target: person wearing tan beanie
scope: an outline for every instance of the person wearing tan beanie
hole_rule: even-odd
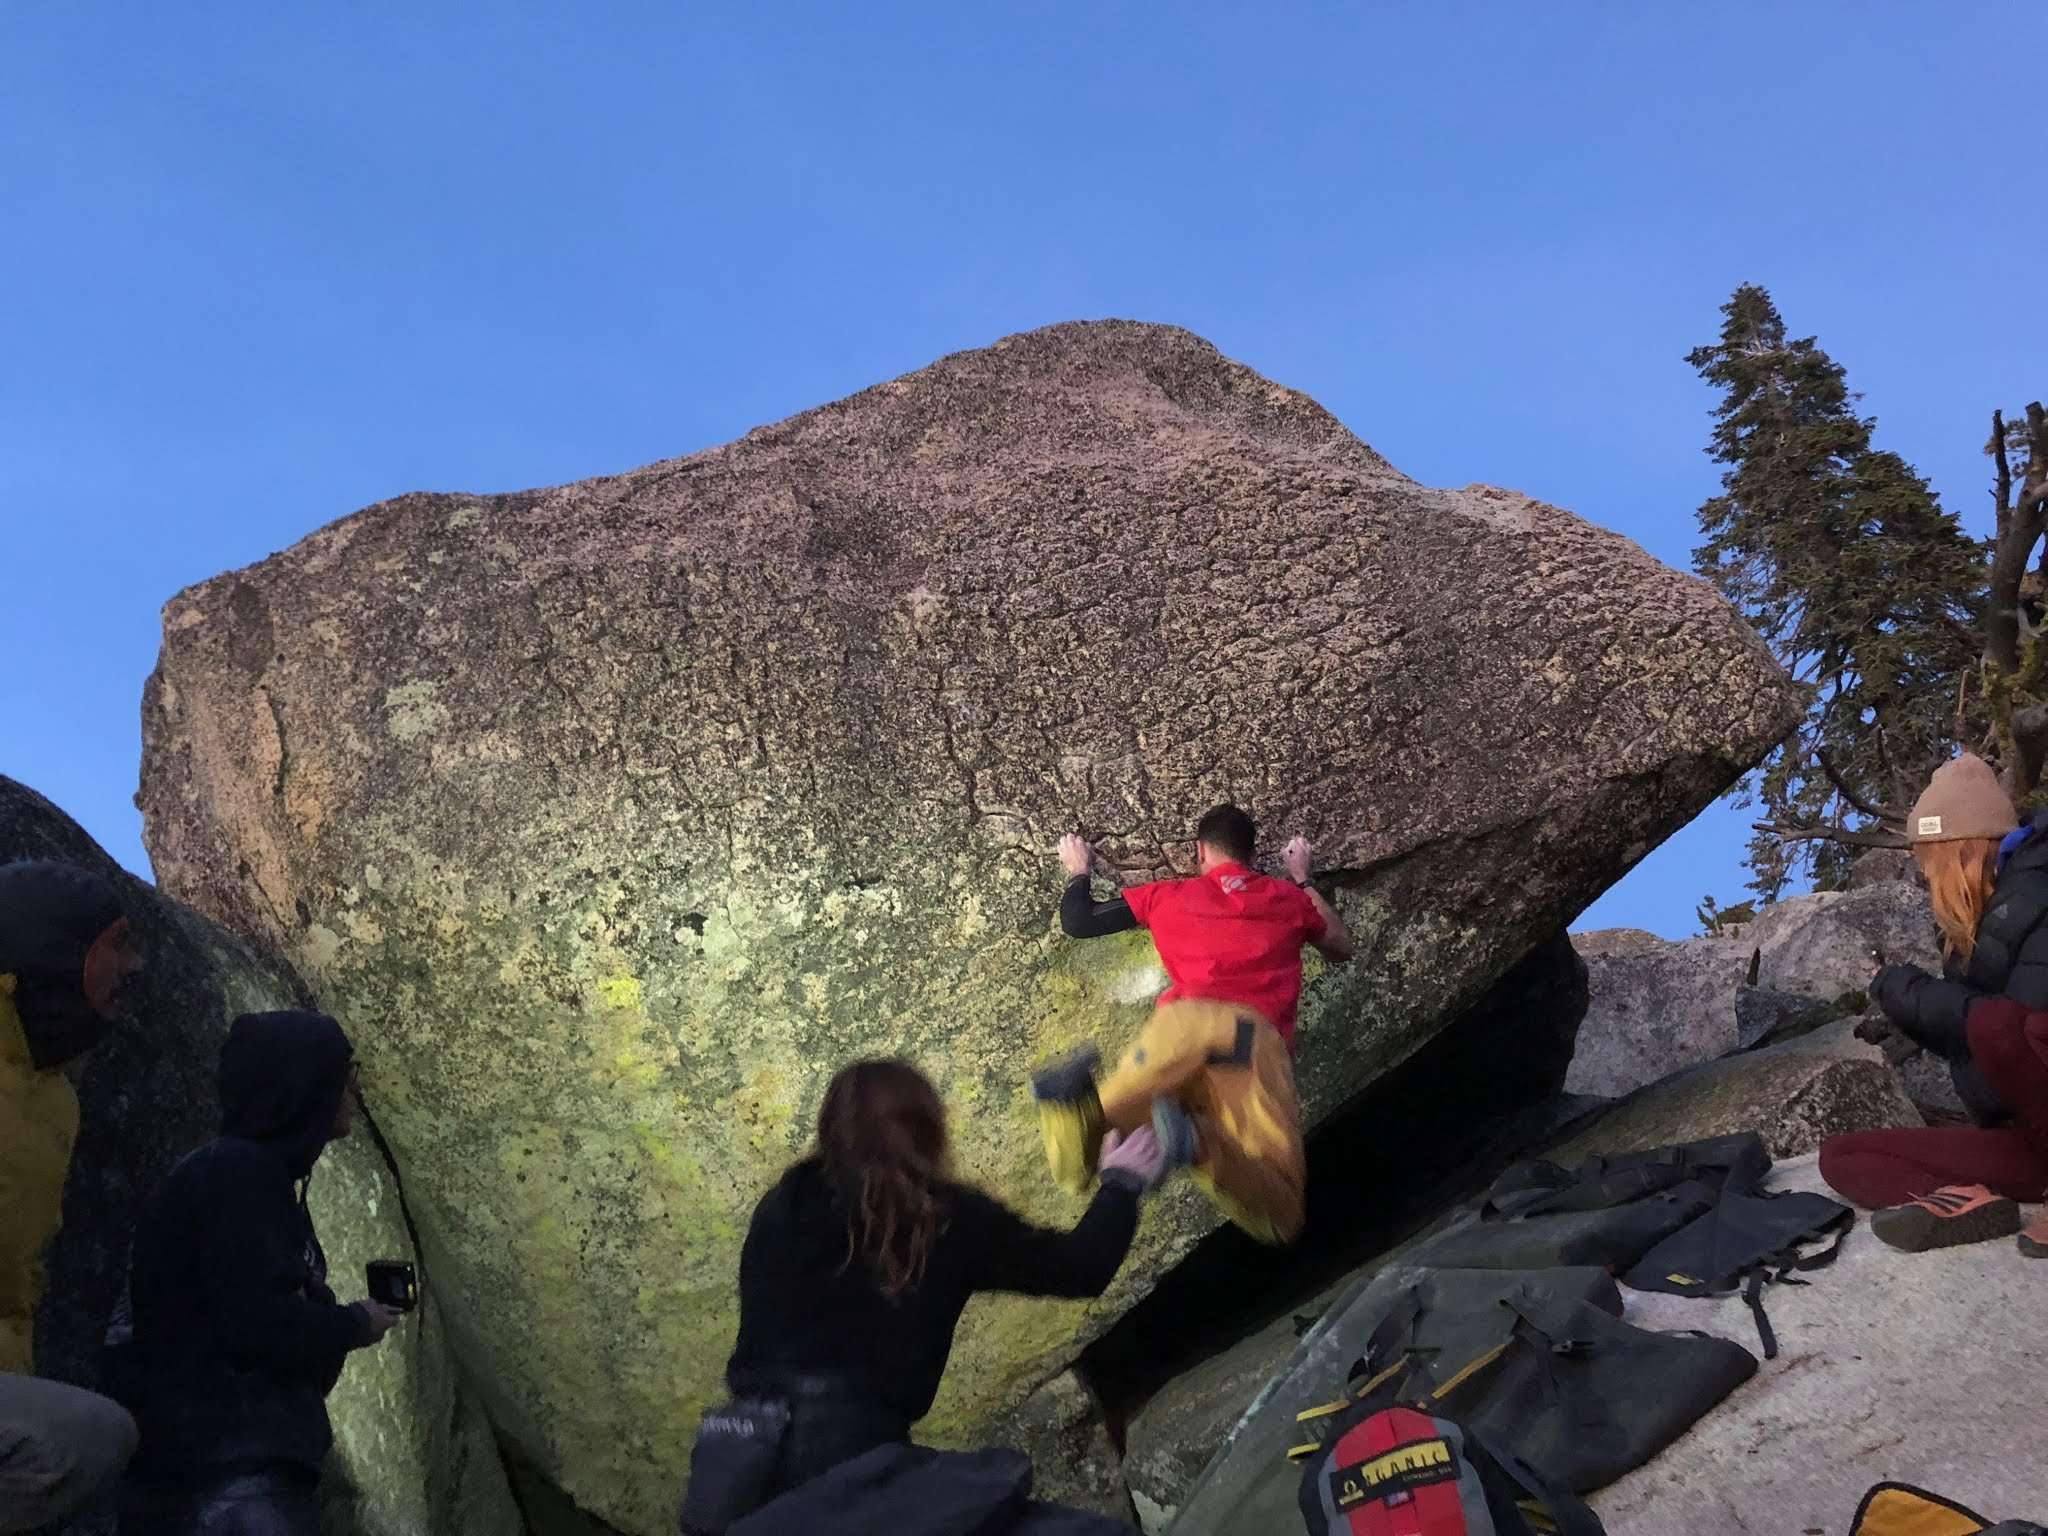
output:
[[[1966,753],[1939,767],[1915,804],[1906,829],[1916,850],[1931,844],[1984,841],[1996,846],[2019,826],[2019,818],[1994,769],[1980,757]]]
[[[1970,1063],[1965,1024],[1970,1005],[1980,997],[2007,995],[2033,1008],[2048,1009],[2048,838],[2035,838],[2033,826],[2021,828],[2013,804],[1989,763],[1967,752],[1936,769],[1905,824],[1916,863],[1927,886],[1944,954],[1943,976],[1935,977],[1908,963],[1881,967],[1874,976],[1870,993],[1896,1031],[1950,1062],[1959,1095],[1979,1124],[2000,1124],[2007,1118],[2003,1105]]]
[[[1821,1173],[1835,1189],[1860,1204],[1881,1207],[1872,1229],[1893,1246],[1916,1250],[2017,1232],[2020,1201],[2038,1201],[2048,1192],[2048,1037],[2048,840],[2041,825],[2022,823],[1990,764],[1967,753],[1937,768],[1908,818],[1906,829],[1942,937],[1943,975],[1936,977],[1911,964],[1883,965],[1873,976],[1870,993],[1893,1029],[1948,1061],[1958,1094],[1978,1126],[1854,1133],[1830,1139],[1822,1148]],[[2028,1233],[2021,1251],[2048,1253],[2048,1238]],[[2011,1001],[1999,1007],[1978,1006],[1999,997]]]

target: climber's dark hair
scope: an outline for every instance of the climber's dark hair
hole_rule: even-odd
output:
[[[1232,803],[1211,808],[1201,819],[1197,828],[1197,840],[1237,862],[1249,866],[1254,856],[1256,841],[1256,825],[1249,814]]]
[[[819,1158],[845,1213],[848,1227],[848,1266],[861,1259],[873,1270],[885,1295],[896,1296],[920,1284],[942,1221],[938,1190],[948,1166],[948,1143],[943,1106],[932,1083],[912,1065],[900,1060],[862,1060],[839,1071],[826,1091],[818,1122]]]

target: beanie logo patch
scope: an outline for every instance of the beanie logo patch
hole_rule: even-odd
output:
[[[1943,818],[1939,816],[1923,816],[1918,819],[1916,835],[1922,837],[1930,837],[1942,835],[1943,827]]]

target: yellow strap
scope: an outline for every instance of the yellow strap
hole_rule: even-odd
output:
[[[1504,1344],[1492,1349],[1471,1361],[1463,1368],[1435,1389],[1430,1396],[1431,1402],[1441,1402],[1444,1398],[1476,1373],[1500,1358],[1509,1346]]]
[[[1296,1418],[1298,1423],[1306,1423],[1316,1419],[1342,1412],[1352,1406],[1352,1401],[1348,1399],[1322,1405],[1297,1413]]]
[[[1353,1390],[1353,1399],[1362,1399],[1384,1384],[1407,1366],[1407,1357],[1404,1355],[1392,1364]]]

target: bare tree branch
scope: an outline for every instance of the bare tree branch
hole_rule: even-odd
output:
[[[2026,409],[2029,440],[2029,458],[2027,479],[2015,502],[2015,511],[2025,514],[2038,513],[2048,502],[2048,417],[2041,402],[2031,402]],[[2037,529],[2041,521],[2037,518],[2035,522]]]
[[[1996,464],[1994,496],[1997,520],[1986,613],[1986,660],[2005,674],[2016,671],[2019,664],[2019,587],[2040,531],[2037,518],[2022,514],[2015,502],[2003,411],[1994,411],[1991,438],[1988,447]]]
[[[1753,830],[1769,833],[1785,842],[1824,841],[1863,848],[1904,849],[1910,845],[1903,832],[1853,831],[1844,828],[1804,826],[1777,822],[1761,821],[1752,824]]]
[[[2002,536],[2012,509],[2012,480],[2007,447],[2007,433],[2002,411],[1994,410],[1991,436],[1986,448],[1995,462],[1995,480],[1993,494],[1997,533]]]
[[[1816,747],[1814,753],[1817,763],[1843,800],[1863,815],[1880,821],[1903,824],[1906,814],[1896,808],[1876,804],[1865,799],[1850,786],[1823,749]]]

